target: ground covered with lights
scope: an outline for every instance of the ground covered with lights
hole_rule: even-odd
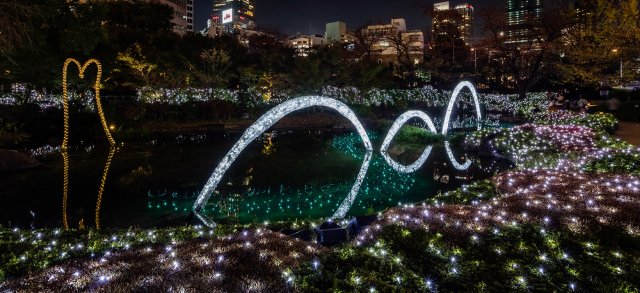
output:
[[[391,208],[379,214],[378,219],[344,244],[328,248],[279,233],[280,229],[307,230],[321,222],[274,223],[240,226],[220,225],[214,230],[197,226],[149,230],[86,230],[80,231],[4,229],[0,231],[0,291],[62,292],[67,291],[215,291],[270,292],[293,291],[315,292],[340,291],[409,291],[413,292],[446,291],[560,291],[637,292],[640,288],[640,189],[640,150],[609,135],[617,123],[612,116],[605,114],[581,115],[563,112],[537,114],[528,117],[529,123],[504,130],[484,130],[468,135],[465,144],[478,146],[485,153],[510,159],[517,166],[512,170],[423,202]]]

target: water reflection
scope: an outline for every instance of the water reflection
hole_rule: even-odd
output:
[[[95,209],[95,220],[96,228],[100,230],[100,214],[104,191],[112,161],[117,151],[117,147],[110,147],[109,151],[103,170],[98,190]],[[63,222],[65,229],[69,229],[68,208],[69,186],[69,157],[68,148],[64,148],[61,152],[63,159]],[[81,229],[85,228],[85,222],[83,218],[79,219],[78,227]]]
[[[418,166],[413,173],[400,172],[385,161],[384,156],[374,153],[370,154],[361,147],[361,139],[357,133],[334,136],[330,149],[338,152],[330,157],[335,158],[342,154],[349,156],[355,162],[369,161],[369,166],[362,165],[356,179],[356,187],[348,180],[336,182],[310,183],[301,186],[287,185],[258,187],[259,183],[255,185],[244,186],[238,183],[234,189],[229,183],[220,190],[203,211],[210,219],[245,222],[255,222],[291,219],[310,219],[325,218],[334,211],[340,211],[340,215],[333,214],[330,219],[352,215],[371,214],[397,204],[424,200],[430,195],[449,190],[478,177],[482,178],[490,176],[482,173],[483,160],[470,158],[466,154],[454,158],[452,147],[441,144],[427,146],[421,153],[414,148],[401,145],[388,148],[387,156],[393,156],[399,163],[412,162]],[[195,193],[190,192],[179,195],[185,200],[170,198],[151,198],[146,206],[150,209],[171,210],[183,212],[188,211],[188,202],[195,197]],[[456,159],[463,160],[465,168],[455,168]],[[377,133],[367,133],[372,140],[378,140]],[[239,173],[244,174],[253,167],[248,167]],[[361,177],[366,166],[368,169],[366,176]],[[256,176],[265,176],[258,170]],[[315,178],[309,178],[308,182],[313,182]],[[272,181],[267,184],[276,183],[282,181]],[[351,195],[345,199],[344,194]],[[425,152],[431,155],[424,156]],[[310,163],[320,162],[315,160]],[[413,159],[419,156],[418,160]]]
[[[421,156],[412,164],[407,166],[400,164],[391,158],[388,153],[388,149],[393,139],[404,124],[405,125],[411,118],[419,118],[427,124],[428,130],[432,133],[437,133],[434,125],[430,117],[425,113],[421,111],[408,111],[396,119],[386,136],[381,147],[380,152],[387,163],[396,171],[402,173],[412,173],[421,168],[424,163],[431,153],[432,146],[426,147]]]
[[[98,192],[95,211],[95,218],[96,228],[100,230],[100,213],[103,195],[105,185],[109,171],[110,166],[116,152],[118,148],[111,147],[105,164]]]
[[[471,160],[465,160],[465,163],[461,164],[459,163],[453,154],[449,141],[445,141],[445,147],[447,154],[448,157],[455,169],[462,171],[468,170],[472,163]]]

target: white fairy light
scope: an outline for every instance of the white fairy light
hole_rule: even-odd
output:
[[[260,135],[284,117],[295,111],[315,106],[320,106],[330,108],[335,110],[350,121],[355,127],[358,133],[362,139],[367,153],[365,160],[350,193],[332,217],[333,218],[343,218],[353,202],[368,168],[373,148],[370,140],[364,128],[354,112],[345,104],[339,101],[325,97],[315,96],[307,96],[294,99],[281,104],[269,111],[261,117],[252,125],[248,128],[239,140],[225,156],[215,170],[200,193],[193,207],[194,212],[208,227],[216,227],[216,223],[200,213],[203,208],[218,185],[223,176],[244,149]]]
[[[335,219],[344,218],[354,202],[369,166],[373,149],[371,142],[363,126],[353,111],[345,104],[335,99],[319,96],[304,96],[287,101],[272,109],[262,116],[244,132],[242,136],[225,156],[216,168],[204,186],[193,206],[194,213],[206,226],[215,227],[216,223],[201,213],[226,172],[244,149],[260,135],[283,118],[293,112],[307,108],[317,106],[331,108],[349,120],[355,127],[363,142],[366,152],[363,163],[349,194],[330,218]],[[426,148],[418,160],[409,166],[402,165],[391,159],[386,152],[393,138],[404,124],[412,118],[419,118],[425,121],[431,132],[437,133],[435,126],[428,115],[420,111],[409,111],[400,116],[395,122],[387,134],[380,151],[386,162],[399,172],[404,173],[413,173],[422,166],[431,152],[431,146]],[[475,103],[479,130],[482,126],[482,116],[478,96],[471,82],[465,81],[457,85],[450,98],[441,133],[446,135],[448,131],[450,118],[455,103],[462,89],[466,87],[471,91]],[[452,163],[456,169],[465,170],[469,168],[471,161],[459,164],[454,157],[448,142],[446,142],[447,153]]]
[[[466,170],[471,166],[472,162],[471,160],[466,160],[465,164],[460,164],[457,160],[453,154],[449,141],[445,141],[445,147],[448,157],[454,168],[460,171],[464,171]]]
[[[463,81],[458,84],[454,90],[450,99],[449,102],[442,127],[442,134],[446,135],[449,127],[450,117],[452,113],[453,107],[462,89],[466,87],[469,89],[473,97],[476,109],[477,119],[477,126],[479,131],[482,125],[481,124],[482,118],[479,100],[474,86],[468,81]]]
[[[430,132],[437,133],[436,129],[430,117],[425,112],[415,110],[406,112],[396,119],[386,136],[381,147],[380,152],[386,162],[396,171],[402,173],[412,173],[421,168],[430,154],[433,146],[426,147],[421,156],[411,165],[407,166],[400,164],[391,158],[388,153],[388,148],[396,134],[406,122],[413,118],[419,118],[426,123]]]

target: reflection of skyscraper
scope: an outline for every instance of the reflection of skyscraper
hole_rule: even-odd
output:
[[[213,5],[213,14],[212,19],[213,25],[217,27],[217,31],[222,34],[237,33],[243,30],[255,28],[254,7],[254,0],[214,0]]]
[[[464,41],[465,45],[470,46],[472,41],[473,33],[473,20],[474,8],[468,4],[460,4],[454,7],[450,7],[449,2],[445,2],[435,3],[434,6],[432,22],[432,32],[435,43],[450,44],[455,39],[460,39]]]
[[[542,20],[542,11],[543,7],[542,0],[507,0],[507,17],[508,33],[507,31],[508,42],[516,44],[534,42],[537,36],[536,28]]]

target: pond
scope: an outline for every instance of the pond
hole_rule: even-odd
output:
[[[271,131],[264,134],[247,148],[224,176],[216,192],[205,207],[204,214],[221,223],[238,223],[325,218],[332,215],[350,191],[362,163],[365,151],[360,138],[353,130],[319,130]],[[150,141],[124,144],[116,153],[111,164],[100,209],[101,226],[105,228],[137,226],[144,227],[172,225],[185,222],[202,187],[222,158],[242,133],[219,133],[219,134],[159,137]],[[471,166],[466,170],[457,170],[451,162],[443,143],[434,144],[430,156],[417,172],[403,175],[390,167],[378,152],[383,136],[372,132],[370,135],[375,149],[371,163],[357,196],[347,215],[362,215],[371,214],[402,203],[418,202],[477,180],[485,179],[511,167],[509,163],[490,157],[477,157],[453,147],[452,152],[459,161],[472,160]],[[63,163],[58,151],[47,156],[39,156],[44,166],[35,169],[2,174],[0,181],[0,200],[12,206],[4,205],[0,220],[1,225],[28,227],[60,226],[62,219],[62,201]],[[85,226],[94,226],[97,195],[108,149],[94,146],[80,146],[69,152],[70,162],[68,213],[70,227],[77,227],[82,219]],[[389,150],[390,157],[405,165],[412,164],[421,154],[426,145],[406,145],[393,142]]]

